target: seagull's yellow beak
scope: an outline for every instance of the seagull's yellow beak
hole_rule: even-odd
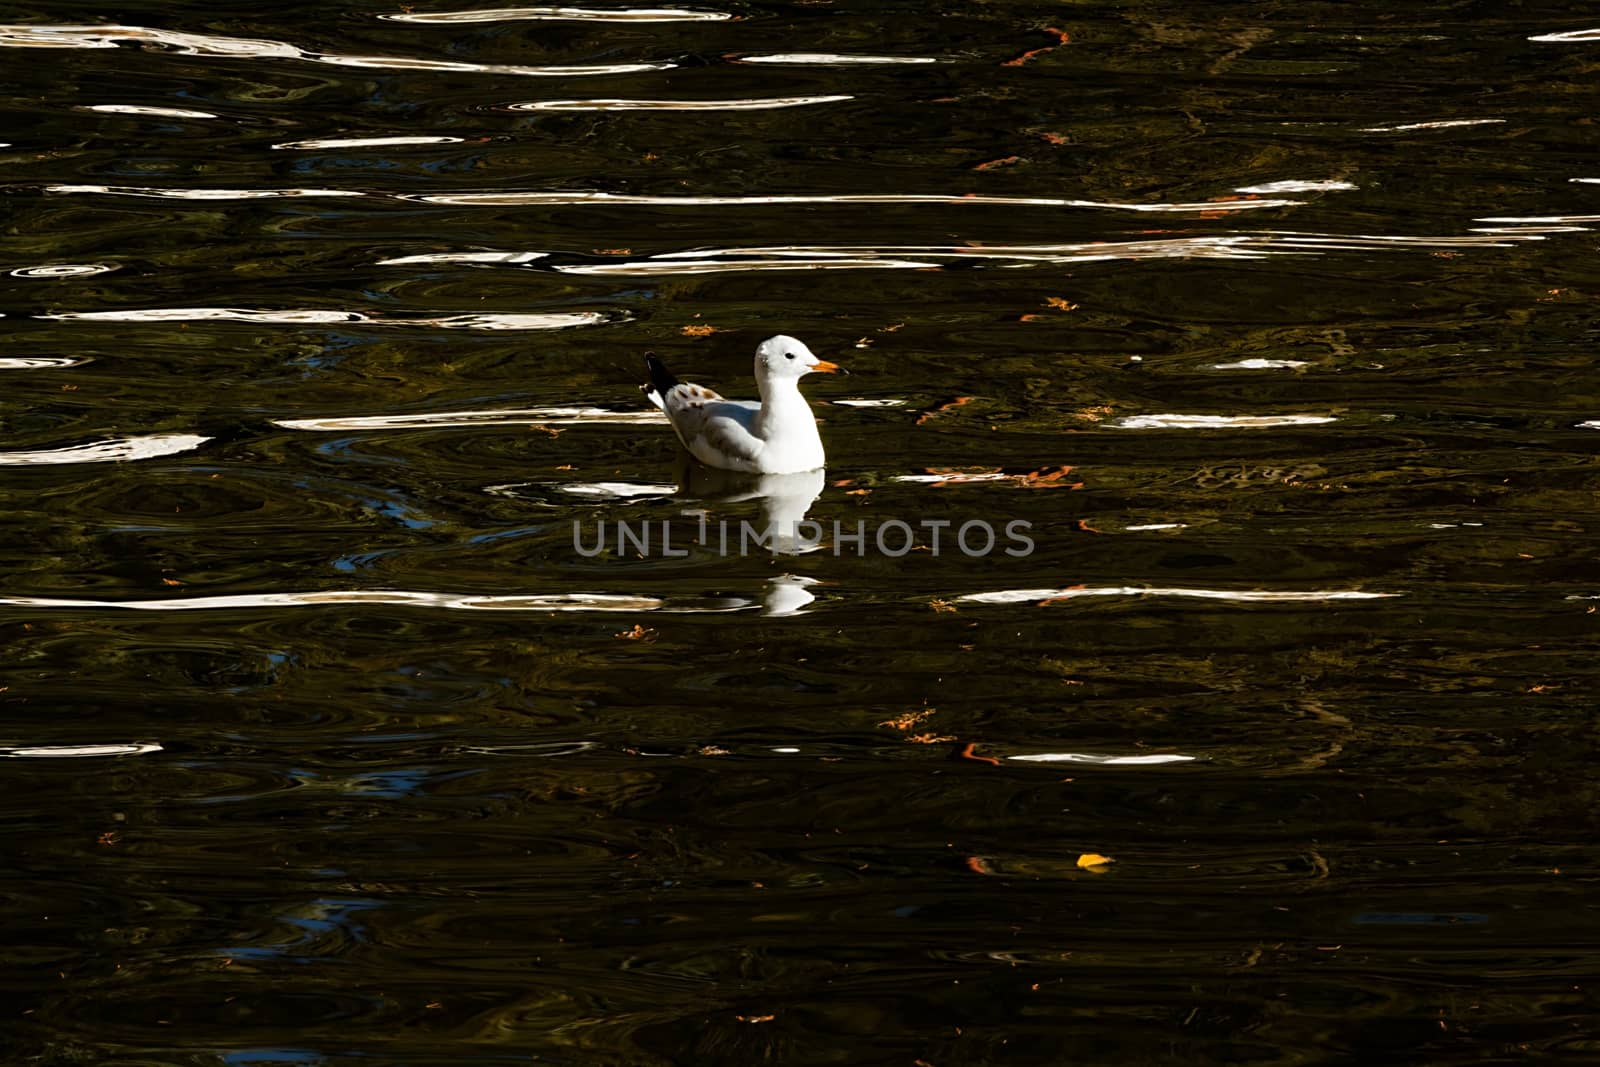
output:
[[[843,368],[832,362],[823,360],[820,360],[809,368],[811,371],[836,374],[845,373]]]

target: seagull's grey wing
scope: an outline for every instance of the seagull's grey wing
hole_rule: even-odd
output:
[[[735,469],[752,469],[763,444],[750,430],[760,404],[725,400],[711,389],[689,383],[679,383],[664,394],[662,406],[685,448],[698,459],[713,466]]]
[[[719,394],[708,388],[690,383],[677,383],[663,394],[658,393],[651,397],[664,412],[684,445],[688,447],[692,439],[700,432],[707,406],[723,402]]]
[[[737,469],[755,469],[758,458],[766,442],[752,431],[760,404],[749,402],[719,401],[705,406],[703,419],[697,439],[688,443],[691,452],[704,462],[712,465]]]

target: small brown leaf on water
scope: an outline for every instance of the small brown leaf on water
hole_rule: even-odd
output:
[[[968,870],[974,873],[988,875],[992,875],[996,873],[984,858],[979,856],[971,856],[966,858],[965,863]]]
[[[730,750],[713,745],[706,745],[701,747],[697,750],[700,755],[707,756],[723,756],[731,754]]]
[[[1071,302],[1065,298],[1052,296],[1046,298],[1045,302],[1047,306],[1064,311],[1071,311],[1077,309],[1079,305]]]
[[[1096,868],[1102,868],[1114,861],[1111,857],[1096,853],[1083,853],[1076,859],[1076,866],[1081,869],[1092,870]]]
[[[695,337],[704,337],[709,336],[719,331],[719,328],[709,325],[686,325],[679,330],[684,336]]]
[[[1018,321],[1025,322],[1034,322],[1049,321],[1050,317],[1042,314],[1029,313],[1019,316]]]
[[[903,732],[908,731],[936,713],[937,709],[931,708],[925,708],[917,711],[910,711],[891,719],[880,722],[876,725],[899,730]]]
[[[1038,603],[1037,607],[1047,607],[1068,602],[1073,598],[1066,596],[1048,597]],[[1079,584],[1074,586],[1068,587],[1069,590],[1080,590],[1087,587],[1083,585]]]
[[[974,398],[970,396],[959,396],[923,411],[918,417],[915,424],[921,425],[935,415],[964,406],[971,402]]]
[[[952,735],[939,735],[931,733],[923,733],[905,737],[907,743],[928,745],[952,742],[957,739]]]
[[[541,424],[530,424],[527,429],[531,432],[540,432],[552,437],[560,436],[564,432],[564,428],[552,427]]]
[[[769,1022],[775,1020],[775,1015],[770,1014],[766,1015],[752,1016],[737,1015],[736,1018],[739,1021],[752,1024],[756,1024]]]
[[[162,578],[161,581],[163,585],[171,587],[177,587],[185,585],[182,581],[171,578]]]
[[[651,628],[646,628],[639,624],[635,624],[631,630],[620,632],[613,636],[621,639],[638,641],[653,642],[657,635],[657,631]]]
[[[597,248],[592,250],[592,253],[596,255],[632,255],[631,248]]]
[[[1042,467],[1023,476],[1021,480],[1022,484],[1035,487],[1061,483],[1063,478],[1075,468],[1069,465],[1051,467]]]
[[[1073,417],[1082,420],[1094,422],[1102,421],[1104,417],[1112,412],[1113,408],[1109,405],[1099,405],[1085,408],[1075,412]]]
[[[971,167],[975,171],[986,171],[1019,164],[1024,162],[1023,157],[1016,155],[1011,155],[979,163]]]
[[[939,598],[935,598],[930,601],[930,608],[937,613],[955,613],[958,609],[948,601]]]
[[[1008,60],[1002,62],[1001,66],[1015,67],[1022,66],[1034,57],[1053,50],[1071,41],[1068,33],[1055,27],[1043,27],[1041,31],[1056,37],[1056,43],[1039,48],[1028,50]]]
[[[118,831],[112,830],[101,834],[97,839],[97,844],[108,847],[116,845],[120,839],[120,835]]]
[[[1001,761],[996,758],[985,756],[979,756],[975,754],[977,742],[969,742],[958,753],[958,758],[999,766]]]

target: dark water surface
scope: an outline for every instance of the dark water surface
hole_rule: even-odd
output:
[[[1502,1063],[1597,1057],[1597,531],[1600,16],[1581,3],[712,3],[667,13],[582,6],[448,12],[421,5],[22,2],[0,25],[2,670],[0,698],[4,1062],[58,1064],[619,1064]],[[754,343],[782,331],[856,372],[808,382],[829,450],[819,552],[579,555],[572,523],[757,519],[763,500],[680,497],[672,437],[635,390],[647,348],[690,378],[747,397]],[[857,551],[831,530],[894,521],[1031,522],[1032,555]]]

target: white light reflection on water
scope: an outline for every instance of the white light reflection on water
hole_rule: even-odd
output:
[[[1600,41],[1600,28],[1583,30],[1560,32],[1531,36],[1526,39],[1533,42],[1548,43],[1582,43]]]
[[[322,432],[398,429],[419,427],[438,428],[490,425],[509,425],[650,424],[667,422],[665,415],[654,408],[635,411],[569,407],[539,407],[535,408],[461,411],[400,415],[350,416],[273,420],[273,425],[287,429]]]
[[[671,69],[677,64],[664,62],[555,66],[531,66],[473,63],[404,57],[348,55],[310,51],[282,41],[193,33],[114,24],[90,25],[0,24],[0,47],[106,49],[132,44],[149,44],[169,53],[216,58],[269,58],[298,60],[340,66],[457,73],[475,73],[539,77],[564,77],[631,73]]]
[[[1285,603],[1370,600],[1394,598],[1404,594],[1371,592],[1355,590],[1225,590],[1193,588],[1127,586],[1079,586],[1056,589],[1020,589],[961,595],[954,599],[960,602],[984,604],[1016,604],[1098,597],[1120,596],[1145,598],[1160,597],[1201,599],[1246,603]]]
[[[130,461],[165,456],[192,450],[213,439],[206,436],[178,433],[114,438],[56,449],[0,452],[0,466],[15,465],[27,466]]]
[[[1340,180],[1285,180],[1237,188],[1233,191],[1244,194],[1272,194],[1285,193],[1354,190],[1358,188],[1355,184]]]
[[[270,146],[276,150],[302,150],[447,144],[464,143],[464,138],[452,136],[437,135],[433,136],[387,136],[332,138],[317,138],[277,143]]]
[[[758,602],[747,598],[727,597],[677,601],[652,596],[579,592],[558,594],[462,594],[401,590],[334,590],[328,591],[245,594],[119,601],[22,596],[0,596],[0,608],[95,610],[111,609],[137,611],[168,612],[359,605],[395,606],[493,612],[498,611],[612,612],[658,611],[688,613],[738,611],[757,606]]]
[[[1300,205],[1301,201],[1286,199],[1244,199],[1198,202],[1154,202],[1144,203],[1044,197],[965,194],[916,194],[910,193],[844,194],[654,195],[559,190],[555,191],[516,191],[419,194],[393,194],[398,198],[430,203],[464,206],[559,206],[589,204],[656,206],[694,206],[901,204],[977,205],[1056,207],[1155,213],[1201,213],[1251,211]]]
[[[10,276],[29,279],[54,279],[90,276],[119,270],[119,264],[95,263],[97,264],[51,264],[17,268],[8,272]]]
[[[267,310],[219,308],[162,308],[83,312],[61,312],[36,315],[40,319],[69,322],[77,321],[158,322],[217,321],[278,325],[349,325],[487,330],[545,330],[589,326],[626,320],[631,316],[621,311],[611,312],[471,314],[435,316],[397,314],[380,316],[359,312],[312,309]]]
[[[86,357],[41,357],[0,357],[0,370],[25,370],[63,368],[81,365],[92,361]]]
[[[96,112],[142,116],[205,119],[216,119],[218,115],[208,112],[193,110],[142,105],[110,104],[98,104],[94,105],[80,105],[78,109]]]
[[[730,13],[710,10],[678,8],[635,8],[595,9],[549,6],[465,10],[445,12],[383,14],[376,16],[383,20],[428,24],[445,24],[537,20],[615,22],[684,22],[729,21],[737,17]]]
[[[527,490],[548,490],[592,500],[619,501],[642,497],[670,497],[677,492],[677,485],[618,482],[570,483],[550,482],[523,482],[485,486],[484,492],[493,495],[514,497],[523,495]]]
[[[1179,414],[1153,414],[1126,417],[1106,425],[1114,428],[1127,429],[1259,429],[1324,424],[1336,421],[1333,416],[1303,415],[1266,415],[1244,416]]]
[[[727,57],[736,62],[745,63],[784,65],[874,65],[930,64],[940,62],[936,57],[903,57],[883,55],[856,55],[825,53],[776,53],[772,54],[740,55]]]
[[[1386,133],[1463,127],[1506,123],[1506,119],[1485,118],[1477,119],[1441,120],[1394,124],[1360,128],[1359,132]]]
[[[470,263],[518,265],[549,257],[549,253],[535,252],[510,253],[505,252],[457,252],[410,255],[379,260],[376,265],[383,266],[442,263]]]
[[[630,110],[673,111],[749,111],[781,109],[847,101],[855,98],[848,95],[811,96],[705,100],[598,99],[570,99],[526,102],[504,105],[508,111],[619,111]]]
[[[81,194],[122,196],[204,201],[216,201],[316,197],[336,197],[357,198],[369,195],[361,191],[320,188],[243,189],[227,188],[197,188],[193,189],[83,184],[51,184],[43,187],[46,193],[68,195]]]
[[[0,746],[0,758],[82,758],[139,755],[163,751],[163,745],[156,743],[125,743],[119,744],[64,745],[40,746]]]
[[[1047,763],[1067,762],[1119,766],[1156,765],[1196,761],[1198,757],[1179,754],[1154,754],[1131,756],[1107,756],[1078,753],[1039,753],[1040,754],[1006,756],[1006,760],[1020,762]]]

